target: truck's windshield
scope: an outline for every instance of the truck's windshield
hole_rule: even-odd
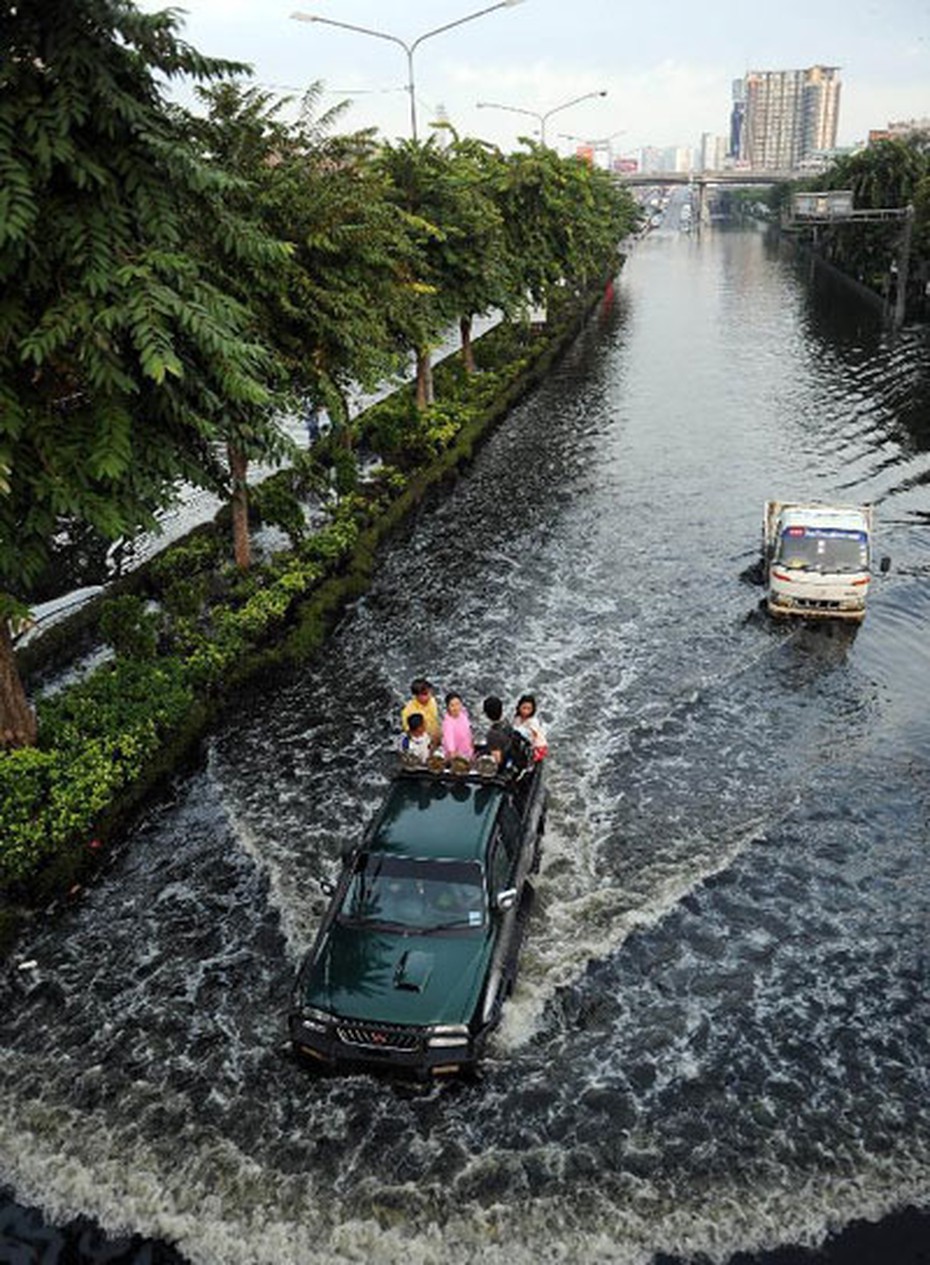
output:
[[[831,528],[790,527],[784,530],[779,540],[775,561],[787,569],[812,570],[824,573],[857,572],[867,570],[869,565],[867,533],[863,532]]]
[[[480,928],[485,924],[486,910],[482,869],[478,864],[452,861],[410,859],[368,854],[361,856],[339,912],[340,921],[354,924],[399,926],[417,931],[440,931],[450,928]]]

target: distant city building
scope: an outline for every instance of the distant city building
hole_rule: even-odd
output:
[[[701,171],[719,171],[724,169],[728,155],[728,138],[710,133],[702,133],[700,151],[697,167]]]
[[[743,81],[745,99],[739,144],[739,159],[747,161],[751,169],[778,170],[797,170],[803,161],[816,153],[833,149],[836,143],[841,85],[836,67],[818,65],[807,69],[784,71],[748,71]]]
[[[662,159],[664,151],[652,146],[646,146],[641,149],[641,169],[643,173],[647,173],[659,172],[663,170]]]
[[[906,121],[890,122],[885,129],[874,129],[869,131],[868,138],[868,145],[875,144],[883,140],[902,139],[918,133],[930,133],[930,117],[921,119],[913,119]]]
[[[663,151],[663,170],[673,172],[686,173],[691,171],[693,167],[693,150],[688,147],[671,147]]]
[[[797,168],[798,172],[818,174],[827,170],[839,160],[855,152],[854,147],[841,147],[830,150],[816,151],[811,153],[800,161]]]
[[[641,165],[640,169],[644,174],[653,173],[689,173],[693,167],[693,150],[688,147],[677,147],[661,148],[646,146],[640,150]]]
[[[591,166],[603,170],[610,170],[612,165],[612,152],[609,140],[587,141],[579,143],[575,149],[575,157],[587,162]]]
[[[745,116],[745,109],[746,95],[745,80],[739,79],[733,81],[732,88],[732,97],[733,103],[730,118],[728,157],[735,159],[739,159]]]

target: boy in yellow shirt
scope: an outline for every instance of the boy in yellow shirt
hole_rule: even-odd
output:
[[[401,724],[405,734],[409,732],[409,718],[413,713],[422,715],[428,735],[433,746],[439,745],[441,738],[441,723],[437,701],[431,684],[423,678],[416,678],[411,684],[411,698],[403,707],[401,713]]]

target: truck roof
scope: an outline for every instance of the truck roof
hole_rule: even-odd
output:
[[[812,501],[782,502],[773,500],[766,503],[764,520],[767,538],[773,540],[779,525],[783,527],[799,526],[832,528],[871,532],[873,524],[873,510],[870,504],[830,504]]]
[[[366,850],[409,857],[466,860],[483,860],[499,806],[505,796],[505,790],[498,780],[486,781],[471,778],[451,779],[426,773],[420,775],[404,773],[394,779],[385,801],[366,838]]]
[[[803,504],[784,504],[781,509],[780,518],[785,525],[792,525],[846,527],[862,530],[870,528],[871,520],[870,508],[865,506],[843,505],[829,506],[815,503]]]

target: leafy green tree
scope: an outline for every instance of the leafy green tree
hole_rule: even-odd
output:
[[[793,196],[795,192],[808,189],[813,187],[812,183],[808,181],[795,182],[789,181],[782,181],[768,188],[763,195],[766,203],[770,209],[774,219],[780,220],[790,212]]]
[[[914,239],[914,251],[920,267],[920,275],[924,284],[924,294],[928,293],[927,287],[930,283],[930,156],[929,154],[925,172],[916,183],[913,196],[913,204],[915,212]]]
[[[510,155],[496,183],[496,197],[506,228],[511,260],[515,261],[517,281],[523,294],[535,302],[545,304],[553,287],[568,277],[583,283],[587,277],[607,267],[623,237],[635,227],[639,213],[628,191],[615,187],[608,174],[577,158],[561,159],[554,150],[527,140],[527,151],[517,151]]]
[[[825,176],[821,187],[830,189],[847,188],[853,191],[856,209],[878,209],[902,207],[912,202],[921,179],[927,172],[927,152],[925,147],[915,139],[893,139],[881,141],[854,154],[840,158]]]
[[[31,584],[48,564],[50,541],[62,521],[81,521],[111,539],[154,525],[154,512],[172,498],[180,480],[221,491],[228,484],[216,445],[229,437],[229,419],[255,439],[272,434],[272,357],[257,336],[249,310],[223,283],[235,263],[280,268],[287,251],[225,205],[231,180],[197,156],[161,94],[158,82],[183,74],[206,81],[246,71],[241,65],[204,58],[177,37],[175,11],[143,16],[129,0],[45,0],[39,5],[0,0],[0,350],[0,743],[19,746],[35,741],[35,724],[13,661],[7,620],[26,614]]]
[[[384,147],[379,160],[389,175],[395,199],[405,211],[420,247],[410,287],[420,295],[420,304],[406,333],[417,357],[417,403],[421,409],[433,402],[428,352],[432,341],[454,321],[460,325],[465,365],[471,369],[470,334],[472,315],[496,308],[512,314],[529,300],[544,302],[552,286],[569,277],[580,285],[615,261],[618,243],[637,224],[638,210],[628,192],[615,186],[607,174],[578,159],[562,160],[553,150],[531,144],[528,152],[505,157],[479,140],[455,140],[444,148],[434,136],[424,142],[404,141]]]
[[[202,89],[200,97],[207,105],[206,134],[227,169],[248,179],[250,204],[269,230],[289,243],[291,251],[287,270],[267,293],[253,289],[260,278],[249,278],[249,292],[259,308],[271,338],[283,355],[292,387],[323,401],[344,418],[346,392],[353,386],[371,387],[398,368],[397,304],[405,297],[405,260],[413,253],[404,221],[392,204],[385,177],[375,161],[377,150],[371,130],[333,136],[332,130],[345,108],[345,102],[317,116],[323,86],[316,82],[305,92],[297,122],[281,123],[276,116],[290,101],[273,101],[268,94],[235,82]]]
[[[922,301],[930,274],[930,133],[918,131],[905,137],[884,140],[840,159],[807,187],[852,190],[856,210],[896,209],[913,206],[910,274],[914,297]],[[839,225],[824,231],[824,252],[847,271],[879,290],[888,283],[890,267],[898,252],[902,230],[899,220],[885,226],[873,224]]]
[[[607,172],[582,159],[571,157],[562,161],[567,193],[574,210],[560,242],[565,276],[584,286],[617,264],[619,243],[636,227],[639,219],[638,209],[628,190],[618,187]]]
[[[493,193],[495,182],[502,174],[504,159],[499,150],[473,138],[460,139],[453,131],[453,142],[440,152],[446,166],[435,211],[441,218],[443,235],[429,243],[428,250],[438,292],[442,293],[442,309],[458,322],[461,339],[461,355],[466,372],[474,372],[475,364],[471,341],[472,318],[499,309],[509,313],[519,303],[518,276],[508,250],[504,220]]]
[[[293,103],[236,80],[199,89],[206,115],[191,122],[200,147],[243,181],[242,212],[254,215],[265,230],[288,243],[291,252],[285,269],[270,273],[264,269],[239,275],[243,300],[248,300],[267,340],[274,345],[285,364],[290,395],[306,404],[326,406],[345,444],[350,441],[347,398],[350,389],[371,389],[401,367],[402,348],[398,333],[409,300],[404,273],[413,249],[404,220],[389,198],[385,175],[374,162],[373,133],[331,134],[345,104],[318,115],[321,85],[314,83],[303,97],[297,121],[282,121],[281,112]]]
[[[404,309],[405,320],[401,333],[416,358],[416,399],[418,408],[424,409],[434,402],[430,352],[443,333],[459,314],[459,302],[445,270],[460,243],[467,214],[468,182],[460,177],[453,161],[432,134],[426,141],[404,140],[383,145],[377,161],[388,181],[389,197],[402,212],[415,252],[408,257],[405,275],[406,290],[413,302]]]

